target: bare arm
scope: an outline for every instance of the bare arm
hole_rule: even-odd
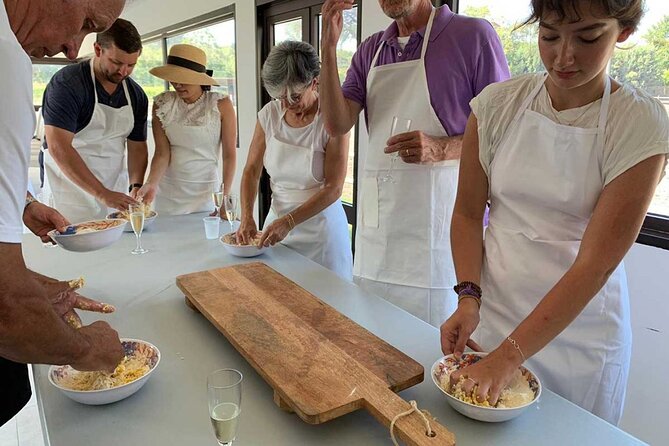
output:
[[[232,101],[227,97],[218,101],[218,107],[221,118],[221,136],[223,167],[223,175],[224,193],[229,195],[234,179],[236,164],[237,125],[236,117]]]
[[[255,128],[241,182],[241,222],[238,234],[242,243],[248,244],[250,239],[254,237],[257,230],[256,224],[253,218],[253,208],[257,194],[259,182],[263,167],[263,160],[266,148],[265,135],[263,128],[258,121]]]
[[[0,243],[0,255],[3,259],[3,264],[0,270],[0,355],[16,362],[29,363],[69,364],[83,370],[113,369],[123,357],[123,351],[116,333],[105,322],[97,322],[78,330],[72,329],[60,318],[49,301],[44,290],[34,279],[32,273],[27,270],[22,257],[20,244]]]
[[[126,209],[128,205],[135,202],[132,198],[122,193],[108,190],[95,176],[90,170],[79,154],[72,145],[74,133],[48,124],[45,128],[45,134],[49,144],[48,151],[64,174],[75,184],[104,204],[110,207],[121,209]]]
[[[148,163],[148,149],[146,141],[133,141],[128,139],[126,141],[128,153],[128,157],[127,164],[130,184],[143,184]]]
[[[402,133],[392,137],[387,141],[388,146],[384,150],[385,153],[389,153],[398,152],[403,161],[407,163],[429,163],[460,159],[462,154],[463,135],[439,137],[428,135],[420,131],[409,131],[411,132]]]
[[[329,134],[335,136],[341,136],[349,132],[356,122],[362,107],[356,102],[345,98],[342,91],[337,69],[336,46],[342,30],[343,23],[342,12],[352,8],[352,0],[326,0],[322,8],[322,20],[321,57],[322,61],[319,92],[321,100],[321,108],[323,115],[325,127]]]
[[[161,122],[156,113],[157,107],[154,102],[152,113],[152,129],[155,145],[155,149],[151,164],[150,171],[146,182],[138,192],[138,196],[143,198],[144,202],[151,203],[154,201],[158,186],[162,177],[170,163],[171,155],[170,143],[167,137]]]

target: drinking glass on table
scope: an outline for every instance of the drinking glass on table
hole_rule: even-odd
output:
[[[412,121],[411,119],[403,118],[397,116],[393,116],[392,120],[391,127],[390,137],[403,133],[410,131]],[[399,157],[399,151],[392,154],[390,169],[389,169],[384,176],[380,178],[382,182],[386,182],[395,183],[394,179],[392,175],[393,168],[396,161]]]
[[[234,232],[234,223],[237,218],[239,210],[239,199],[237,195],[229,194],[224,196],[224,207],[226,215],[231,227],[231,232]]]
[[[144,205],[140,203],[141,204],[131,204],[128,209],[131,226],[136,237],[136,248],[130,252],[136,255],[143,254],[149,251],[141,246],[141,235],[143,230],[145,218],[144,209]]]
[[[243,376],[239,371],[232,369],[221,369],[213,372],[207,377],[207,388],[209,413],[213,429],[219,445],[222,446],[231,446],[236,437],[238,418],[241,411],[241,397]]]
[[[222,183],[221,185],[216,187],[213,192],[212,194],[216,210],[219,216],[222,216],[221,211],[221,210],[223,203],[224,191],[223,193],[224,187]]]

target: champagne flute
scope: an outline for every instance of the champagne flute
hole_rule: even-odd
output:
[[[145,218],[144,209],[144,205],[140,203],[141,204],[131,204],[128,209],[131,225],[136,237],[136,248],[130,252],[136,255],[140,255],[148,252],[148,250],[142,247],[141,242],[141,235],[143,230]]]
[[[221,184],[221,185],[214,189],[213,193],[212,194],[215,206],[220,217],[221,215],[221,208],[223,204],[224,190],[223,184]]]
[[[237,195],[229,194],[224,196],[224,206],[227,218],[230,224],[231,228],[231,232],[234,232],[234,221],[238,218],[239,199]]]
[[[399,134],[408,132],[410,130],[412,121],[411,119],[403,118],[397,116],[393,116],[392,120],[390,136],[391,137]],[[393,168],[396,161],[399,157],[399,152],[396,152],[392,155],[390,167],[384,176],[379,179],[384,182],[396,183],[392,174]]]
[[[238,371],[233,369],[222,369],[212,372],[207,378],[207,388],[209,412],[210,418],[215,435],[220,446],[231,446],[236,437],[238,420],[239,415],[241,412],[241,385],[243,378],[242,374]]]

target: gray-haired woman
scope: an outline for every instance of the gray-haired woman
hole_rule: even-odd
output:
[[[286,41],[273,48],[262,67],[262,80],[267,91],[275,100],[267,104],[258,114],[258,119],[241,183],[242,219],[237,235],[242,243],[247,244],[256,236],[257,227],[253,217],[253,207],[263,166],[271,177],[272,205],[260,239],[261,245],[268,246],[281,242],[348,280],[352,280],[352,259],[347,219],[339,202],[346,173],[348,156],[348,136],[330,137],[325,131],[319,108],[318,81],[320,63],[314,47],[302,42]]]

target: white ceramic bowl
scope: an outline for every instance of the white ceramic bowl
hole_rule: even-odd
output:
[[[258,248],[257,246],[249,245],[240,245],[228,243],[224,241],[226,236],[230,235],[234,235],[234,233],[224,234],[219,240],[229,254],[239,257],[255,257],[261,255],[271,247],[264,247]]]
[[[103,248],[110,245],[119,240],[123,232],[126,221],[121,219],[111,219],[107,220],[97,220],[84,222],[70,225],[67,232],[61,233],[56,230],[52,230],[48,234],[53,240],[65,250],[77,252],[83,252],[92,251]],[[105,228],[95,230],[91,232],[80,232],[96,225]]]
[[[521,365],[521,370],[528,379],[531,388],[534,392],[534,399],[525,405],[513,408],[498,408],[477,406],[463,401],[450,394],[439,385],[439,378],[440,364],[446,361],[450,364],[454,362],[452,354],[443,357],[436,361],[432,367],[431,372],[432,380],[437,387],[446,397],[449,404],[458,412],[470,418],[481,421],[488,422],[500,422],[509,420],[518,416],[529,407],[533,405],[539,398],[542,390],[542,386],[537,376],[532,371]],[[449,371],[453,371],[472,363],[488,354],[486,353],[480,353],[468,352],[463,354],[463,360],[451,367],[445,367]]]
[[[140,355],[145,356],[150,369],[145,375],[133,381],[120,386],[108,389],[87,391],[73,390],[65,387],[60,384],[63,378],[71,374],[81,373],[68,366],[51,366],[48,375],[49,382],[61,391],[69,398],[80,403],[90,405],[100,405],[112,403],[127,398],[139,390],[148,380],[160,362],[160,352],[155,346],[145,341],[134,339],[121,339],[126,355]]]
[[[117,211],[107,215],[107,219],[123,219],[127,222],[124,228],[124,232],[133,232],[132,227],[129,221],[123,217],[121,211]],[[145,216],[144,226],[143,230],[148,229],[153,223],[158,215],[156,211],[150,211],[150,216],[147,217]]]

